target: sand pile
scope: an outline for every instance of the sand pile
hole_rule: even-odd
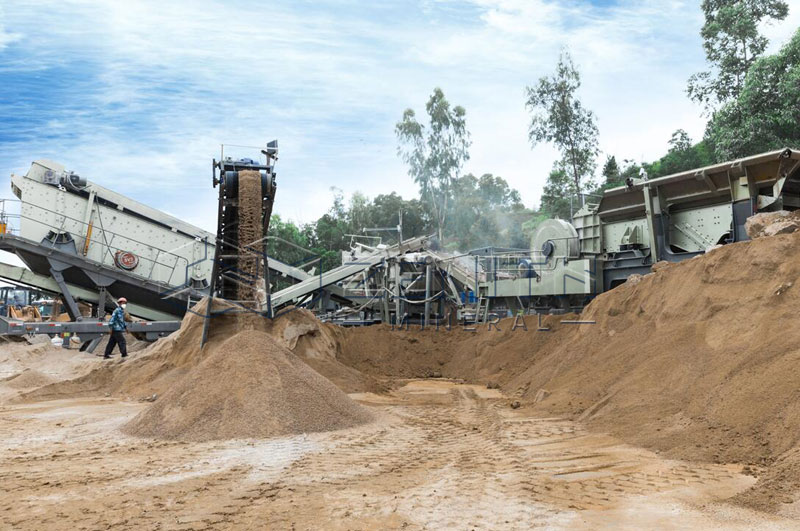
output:
[[[156,395],[156,402],[127,425],[126,432],[136,435],[191,440],[262,437],[346,428],[372,420],[371,413],[351,400],[334,384],[301,360],[305,357],[354,390],[374,390],[376,386],[371,379],[345,367],[333,357],[338,345],[332,329],[324,327],[306,310],[297,310],[271,320],[248,314],[231,314],[214,318],[207,343],[201,350],[200,344],[206,309],[204,301],[184,318],[181,329],[125,362],[106,362],[91,372],[78,378],[45,386],[23,395],[25,401],[86,396],[113,395],[135,400]],[[215,300],[214,311],[222,310],[225,304]]]
[[[88,396],[110,395],[135,400],[155,394],[162,395],[202,361],[223,342],[243,329],[256,329],[268,334],[346,392],[380,391],[386,387],[373,378],[344,365],[335,357],[340,349],[338,327],[321,324],[307,309],[290,311],[272,320],[248,314],[235,314],[216,316],[210,329],[208,341],[201,351],[200,346],[206,305],[204,300],[185,316],[178,331],[156,342],[146,349],[135,353],[125,362],[114,360],[104,362],[86,374],[77,378],[48,385],[22,396],[25,401],[47,400]],[[214,312],[224,310],[224,303],[214,300]]]
[[[30,401],[92,396],[113,395],[134,399],[163,393],[203,358],[206,352],[200,352],[200,345],[206,304],[205,300],[184,316],[179,330],[167,337],[160,339],[144,350],[133,353],[127,361],[120,363],[117,351],[114,359],[102,362],[89,372],[77,378],[52,384],[23,395],[23,399]],[[235,328],[227,317],[221,317],[214,330],[221,335],[230,334]],[[211,338],[209,345],[220,342],[215,338]]]
[[[312,369],[269,335],[261,331],[249,330],[234,335],[208,356],[152,406],[140,414],[125,426],[123,431],[131,435],[197,441],[233,438],[255,438],[341,429],[358,425],[372,420],[371,412],[351,400],[331,382]]]
[[[782,501],[797,500],[800,483],[800,330],[797,324],[800,305],[800,233],[792,233],[724,246],[700,257],[668,266],[598,297],[580,316],[596,325],[558,326],[558,318],[549,318],[553,331],[537,333],[534,319],[528,319],[528,331],[511,331],[512,319],[500,323],[501,332],[487,331],[485,325],[477,332],[393,332],[387,327],[346,330],[340,359],[364,372],[394,376],[422,376],[426,373],[484,382],[497,381],[506,392],[547,413],[579,418],[600,429],[674,457],[708,461],[745,463],[761,480],[738,499],[751,506],[773,509]]]
[[[16,375],[6,379],[3,383],[13,389],[23,389],[40,387],[54,382],[55,379],[35,369],[27,369]]]
[[[55,382],[77,377],[92,370],[95,360],[89,359],[75,350],[66,350],[51,344],[48,336],[34,336],[35,343],[0,342],[0,403],[17,400],[20,393]]]
[[[283,314],[273,322],[269,333],[311,367],[337,385],[342,390],[349,393],[362,392],[382,392],[388,390],[391,385],[362,372],[342,362],[342,353],[347,350],[341,344],[345,335],[342,327],[320,322],[306,309],[294,309]]]

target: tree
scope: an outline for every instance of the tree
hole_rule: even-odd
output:
[[[710,164],[713,160],[707,160],[704,156],[704,145],[699,144],[695,146],[691,138],[686,131],[682,129],[678,129],[672,135],[668,143],[668,153],[660,159],[651,164],[645,164],[649,177],[653,178],[680,172],[696,168]]]
[[[486,174],[476,177],[470,173],[453,181],[453,198],[448,216],[449,220],[445,234],[449,249],[462,251],[487,246],[512,247],[526,246],[526,238],[522,231],[522,224],[529,215],[522,204],[519,193],[510,187],[502,177]]]
[[[784,20],[788,13],[788,4],[782,0],[703,0],[701,5],[705,18],[705,23],[701,30],[706,57],[712,70],[695,74],[689,78],[687,91],[690,98],[705,105],[708,110],[738,97],[744,86],[746,75],[751,66],[764,51],[768,43],[768,39],[759,33],[759,23],[763,20]]]
[[[615,157],[613,156],[608,156],[606,161],[603,167],[602,172],[603,180],[605,184],[616,185],[620,182],[620,170]]]
[[[272,214],[269,228],[269,234],[270,238],[267,243],[267,252],[270,257],[274,257],[286,263],[294,265],[299,264],[308,259],[310,252],[303,250],[309,248],[310,244],[307,233],[300,227],[288,220],[284,222],[278,214]]]
[[[572,181],[571,193],[580,194],[584,180],[592,175],[595,168],[595,159],[598,152],[597,142],[598,131],[593,113],[585,108],[576,97],[576,92],[581,85],[579,73],[575,67],[568,52],[564,51],[561,55],[554,76],[540,78],[536,87],[527,87],[527,98],[526,107],[533,113],[529,130],[529,139],[533,147],[541,142],[549,142],[555,144],[561,153],[559,168],[567,173]]]
[[[570,220],[576,205],[570,201],[575,197],[575,184],[565,170],[557,164],[550,173],[542,193],[540,210],[549,217]]]
[[[400,214],[402,210],[402,224],[403,238],[407,238],[429,234],[431,229],[430,220],[421,202],[417,199],[405,200],[395,192],[376,196],[372,203],[372,227],[396,227],[400,221]],[[396,240],[397,234],[388,232],[380,235],[391,240]]]
[[[751,67],[741,92],[738,97],[720,109],[714,116],[708,126],[707,135],[719,160],[728,160],[783,147],[793,147],[800,144],[800,29],[778,53],[758,59]]]
[[[679,153],[683,153],[689,151],[692,147],[693,143],[690,137],[686,131],[682,129],[677,129],[672,135],[668,143],[668,154]]]
[[[419,186],[421,197],[429,209],[436,224],[439,240],[443,241],[444,232],[449,203],[452,195],[452,183],[469,157],[470,136],[466,128],[465,109],[460,106],[451,107],[441,89],[436,87],[426,105],[426,111],[429,117],[429,127],[424,126],[417,121],[415,113],[412,109],[406,109],[400,122],[396,124],[395,130],[399,141],[398,154],[408,165],[409,174]]]
[[[349,239],[347,235],[353,232],[348,219],[348,215],[341,190],[331,187],[334,197],[334,201],[331,208],[313,224],[312,250],[320,259],[319,267],[326,271],[341,265],[341,255],[340,251],[349,248]]]

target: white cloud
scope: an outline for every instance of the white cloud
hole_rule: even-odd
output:
[[[760,27],[761,32],[771,40],[766,53],[776,53],[780,47],[787,43],[790,38],[800,29],[800,0],[788,0],[789,12],[786,19],[777,22],[771,21],[763,21]]]
[[[524,87],[553,70],[559,50],[568,45],[583,74],[582,100],[597,113],[603,151],[622,158],[651,159],[662,155],[671,132],[682,127],[699,139],[704,128],[699,109],[683,93],[687,77],[705,65],[698,31],[702,23],[698,2],[624,0],[610,7],[541,0],[470,0],[423,1],[419,5],[339,1],[302,5],[291,1],[232,3],[209,0],[116,2],[96,0],[34,0],[6,5],[5,27],[12,27],[26,54],[25,68],[46,71],[55,65],[82,65],[91,77],[90,86],[79,88],[47,118],[49,138],[39,138],[34,130],[28,140],[0,141],[3,152],[12,154],[1,166],[23,171],[28,160],[45,156],[59,160],[93,180],[214,230],[216,191],[210,187],[210,158],[218,155],[220,142],[252,145],[278,138],[281,148],[277,212],[289,219],[309,222],[323,213],[331,204],[330,186],[341,188],[347,196],[358,189],[371,196],[396,190],[408,198],[416,189],[397,157],[393,126],[406,106],[422,111],[433,86],[441,86],[451,101],[466,107],[474,142],[467,172],[500,174],[519,190],[526,204],[536,203],[556,153],[550,146],[528,146]],[[11,39],[0,25],[0,53]],[[36,118],[34,109],[16,111],[21,118]]]
[[[10,44],[20,39],[21,35],[17,33],[10,32],[5,26],[4,19],[4,15],[3,10],[1,5],[0,8],[0,53]]]

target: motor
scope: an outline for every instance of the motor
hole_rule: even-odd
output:
[[[87,179],[71,171],[56,171],[48,169],[44,175],[43,182],[46,184],[50,184],[73,190],[74,191],[81,191],[85,189],[87,185]]]
[[[517,269],[519,274],[520,278],[538,278],[539,276],[535,270],[534,265],[531,259],[525,258],[519,261]]]

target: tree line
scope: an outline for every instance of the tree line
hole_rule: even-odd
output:
[[[709,70],[692,75],[687,82],[687,96],[702,105],[707,121],[704,137],[696,142],[681,128],[671,135],[665,155],[652,162],[635,162],[607,154],[598,177],[599,137],[596,115],[580,101],[581,75],[568,50],[562,50],[554,72],[525,89],[525,106],[531,117],[528,135],[531,146],[549,142],[560,152],[547,178],[538,208],[525,208],[518,193],[501,177],[488,173],[478,176],[461,172],[469,158],[470,138],[464,107],[450,104],[442,90],[436,87],[425,105],[425,120],[420,121],[413,109],[406,109],[395,127],[399,156],[407,165],[408,174],[418,186],[420,197],[405,199],[395,193],[379,195],[371,199],[357,192],[346,203],[340,191],[335,190],[333,206],[315,222],[298,225],[274,215],[269,234],[279,237],[270,243],[270,254],[298,264],[310,255],[294,246],[310,249],[326,270],[339,264],[341,251],[348,248],[351,236],[370,228],[391,229],[368,234],[380,234],[386,243],[398,239],[401,216],[403,238],[434,233],[444,249],[464,251],[484,246],[527,248],[529,234],[541,220],[556,217],[568,220],[584,199],[596,198],[604,189],[619,186],[644,172],[652,178],[800,143],[800,28],[778,52],[765,56],[768,40],[760,31],[765,23],[786,19],[789,5],[783,0],[702,0],[704,23],[701,34]]]

